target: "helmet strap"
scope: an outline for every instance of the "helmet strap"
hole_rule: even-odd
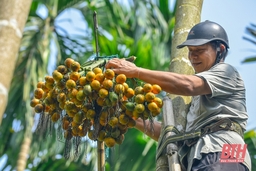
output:
[[[222,51],[220,47],[220,42],[218,41],[216,41],[216,53],[217,51],[216,55],[216,59],[214,65],[220,62],[223,57],[222,52],[220,51]]]
[[[219,51],[217,51],[215,63],[214,65],[220,62],[222,58],[222,53]]]

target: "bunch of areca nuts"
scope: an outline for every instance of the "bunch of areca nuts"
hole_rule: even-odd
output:
[[[144,120],[153,118],[161,113],[163,102],[158,93],[162,92],[160,85],[146,83],[136,84],[137,82],[131,79],[127,79],[124,74],[117,75],[110,69],[105,69],[104,65],[100,65],[96,66],[91,63],[86,63],[83,65],[71,58],[67,58],[62,66],[60,65],[53,71],[51,76],[45,76],[44,81],[37,82],[37,87],[34,91],[34,96],[29,105],[34,108],[35,112],[40,114],[42,118],[47,118],[53,123],[60,123],[64,137],[68,141],[75,137],[82,137],[87,136],[92,140],[103,141],[107,147],[112,147],[116,144],[122,144],[126,131],[136,125],[136,119],[141,118]]]

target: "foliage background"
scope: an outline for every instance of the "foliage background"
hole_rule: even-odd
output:
[[[176,9],[169,10],[170,1],[155,1],[155,3],[151,3],[147,1],[129,1],[129,5],[116,1],[101,0],[83,1],[75,0],[71,1],[65,0],[35,0],[32,4],[31,9],[24,34],[9,97],[8,105],[3,120],[0,131],[0,155],[1,159],[6,159],[2,169],[11,170],[16,167],[18,156],[24,137],[30,137],[32,142],[28,157],[27,170],[96,170],[96,156],[95,143],[84,139],[81,157],[76,161],[65,161],[62,156],[63,152],[63,142],[58,139],[58,131],[54,130],[45,136],[34,134],[34,129],[38,119],[29,106],[29,102],[36,84],[39,80],[43,80],[45,75],[49,75],[56,66],[62,63],[67,57],[71,57],[81,62],[83,62],[95,56],[95,43],[93,33],[92,13],[95,9],[98,15],[99,31],[100,36],[99,41],[101,55],[117,54],[121,57],[126,57],[132,55],[137,56],[136,65],[151,69],[164,70],[168,70],[172,35],[171,35],[174,25],[174,14]],[[107,158],[106,170],[120,170],[120,168],[131,171],[144,170],[146,171],[155,170],[155,155],[156,143],[136,130],[131,128],[126,135],[124,143],[106,152]],[[251,130],[246,133],[245,138],[252,156],[253,162],[253,166],[255,169],[255,131]],[[68,16],[66,19],[64,13],[70,14],[71,9],[83,15],[84,27],[77,27]],[[70,26],[74,26],[75,33],[71,35],[64,23]],[[44,15],[38,15],[38,10],[45,10]]]

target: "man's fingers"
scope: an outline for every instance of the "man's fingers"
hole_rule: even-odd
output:
[[[118,60],[120,59],[116,58],[112,58],[114,59],[109,60],[107,64],[106,63],[105,68],[109,69],[109,68],[113,69],[112,68],[118,67]]]

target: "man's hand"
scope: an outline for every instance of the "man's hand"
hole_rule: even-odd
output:
[[[138,77],[138,73],[139,67],[138,67],[133,63],[126,60],[124,59],[114,58],[110,60],[105,66],[107,69],[111,69],[117,74],[125,74],[127,78],[136,78]]]

